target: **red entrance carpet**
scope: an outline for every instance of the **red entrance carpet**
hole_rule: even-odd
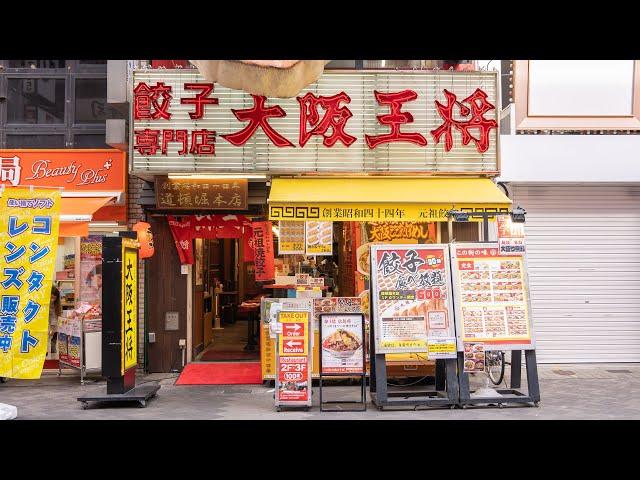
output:
[[[244,362],[240,363],[191,363],[186,366],[176,382],[176,385],[220,385],[243,384],[262,384],[262,378],[260,362]]]
[[[44,364],[43,369],[47,370],[52,369],[56,369],[56,371],[59,367],[59,363],[58,360],[45,360]]]
[[[200,358],[200,361],[218,361],[251,360],[255,360],[260,358],[260,352],[230,351],[217,351],[209,350],[204,352]]]

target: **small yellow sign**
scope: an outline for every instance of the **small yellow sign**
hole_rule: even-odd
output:
[[[279,356],[308,356],[308,350],[309,320],[310,316],[308,311],[281,311],[279,314],[279,321],[282,325],[282,332],[278,337]]]
[[[433,343],[435,342],[428,342],[428,353],[431,354],[452,353],[452,354],[456,352],[456,345],[455,341],[445,343],[443,342]]]
[[[121,372],[124,376],[124,372],[137,365],[137,346],[138,286],[138,250],[129,246],[123,238],[122,271],[122,348],[121,354],[122,362]]]

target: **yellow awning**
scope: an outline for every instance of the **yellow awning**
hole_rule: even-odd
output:
[[[388,177],[360,177],[356,178],[277,178],[272,180],[269,202],[269,220],[373,221],[447,221],[447,211],[453,209],[469,212],[508,212],[511,201],[492,180],[485,178],[410,178]]]

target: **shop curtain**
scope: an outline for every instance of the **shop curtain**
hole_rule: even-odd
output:
[[[212,239],[216,239],[216,226],[214,218],[214,215],[191,215],[194,235],[194,238]]]
[[[180,220],[177,219],[173,216],[168,216],[168,222],[173,236],[180,260],[181,264],[194,264],[194,258],[192,242],[193,234],[192,220],[191,216],[187,216]]]
[[[222,239],[230,239],[234,238],[238,239],[242,237],[243,233],[243,224],[248,220],[242,215],[235,215],[231,214],[229,215],[214,215],[214,222],[216,226],[216,237]]]

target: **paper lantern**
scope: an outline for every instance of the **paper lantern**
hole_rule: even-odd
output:
[[[133,226],[133,230],[137,232],[137,237],[139,244],[140,242],[139,257],[142,259],[152,257],[154,253],[153,233],[152,233],[150,224],[143,222],[138,222]]]

